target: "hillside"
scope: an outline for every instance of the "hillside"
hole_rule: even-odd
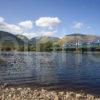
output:
[[[81,34],[77,33],[79,34],[75,33],[77,34],[71,34],[64,36],[60,41],[56,42],[61,45],[67,42],[75,42],[79,41],[77,42],[81,41],[86,42],[87,41],[91,41],[98,40],[99,39],[100,41],[100,36],[90,35]]]
[[[12,34],[8,32],[0,31],[0,50],[8,50],[6,51],[13,50],[19,50],[24,49],[24,41]]]
[[[16,36],[25,42],[28,42],[29,40],[26,36],[22,35],[18,35],[20,34],[16,35]]]
[[[55,37],[50,37],[45,36],[41,37],[36,37],[32,38],[29,42],[29,50],[36,50],[37,48],[38,51],[42,51],[38,49],[42,48],[42,50],[49,49],[52,47],[53,43],[54,43],[60,40],[59,38]]]
[[[57,38],[58,37],[50,37],[44,36],[42,37],[35,37],[30,40],[30,42],[35,42],[36,41],[42,43],[49,42],[47,41],[56,42],[61,39]]]
[[[80,34],[78,33],[66,35],[61,39],[57,37],[49,37],[45,36],[41,37],[35,37],[29,40],[26,36],[22,35],[14,35],[8,32],[0,31],[0,50],[17,50],[22,51],[26,50],[33,51],[39,50],[37,51],[47,51],[52,50],[53,45],[54,46],[58,48],[60,47],[61,48],[63,47],[61,46],[67,42],[69,43],[70,42],[76,42],[74,43],[82,41],[83,42],[87,42],[91,41],[100,40],[100,36],[90,35]]]

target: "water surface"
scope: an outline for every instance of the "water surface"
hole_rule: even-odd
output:
[[[0,61],[0,81],[2,82],[6,82],[9,84],[25,84],[32,83],[33,85],[40,86],[54,86],[60,88],[67,88],[85,90],[90,91],[96,94],[100,94],[100,53],[83,53],[85,54],[79,53],[80,54],[76,53],[56,52],[1,52],[0,55],[0,59],[2,59],[2,61]]]

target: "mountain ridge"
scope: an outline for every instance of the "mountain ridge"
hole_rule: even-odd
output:
[[[77,33],[65,35],[64,37],[60,39],[61,38],[55,37],[46,36],[40,37],[34,37],[30,39],[29,40],[26,36],[22,35],[15,35],[11,33],[2,31],[0,31],[0,42],[5,41],[5,43],[6,45],[8,42],[6,42],[9,40],[9,45],[10,44],[12,44],[12,42],[10,43],[10,40],[12,40],[14,44],[17,44],[18,42],[19,49],[20,47],[23,51],[25,47],[25,46],[29,48],[36,48],[36,45],[41,45],[39,44],[44,45],[42,44],[47,45],[56,44],[60,46],[64,46],[62,45],[66,43],[66,42],[70,43],[68,42],[78,42],[83,41],[81,42],[91,41],[100,40],[100,36],[93,35],[89,35]],[[4,40],[8,40],[6,41]]]

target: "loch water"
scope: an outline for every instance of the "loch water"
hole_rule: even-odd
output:
[[[0,82],[2,83],[15,84],[30,84],[30,83],[35,86],[48,86],[58,88],[76,89],[89,91],[95,94],[96,94],[100,95],[100,54],[99,52],[93,53],[94,52],[82,53],[78,53],[68,52],[70,53],[62,52],[0,52]]]

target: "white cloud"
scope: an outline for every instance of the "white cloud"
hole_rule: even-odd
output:
[[[42,35],[45,36],[52,36],[58,31],[49,31],[45,32],[42,32]]]
[[[37,37],[38,35],[38,33],[34,32],[26,33],[26,32],[21,35],[24,35],[30,39],[34,37]]]
[[[46,36],[50,36],[54,35],[54,32],[46,32],[42,35]]]
[[[58,31],[42,31],[38,32],[31,32],[28,33],[26,32],[22,34],[24,35],[30,39],[34,37],[43,36],[52,36]]]
[[[27,20],[29,21],[24,21],[19,23],[20,26],[26,29],[32,29],[33,28],[33,24],[31,20]]]
[[[8,30],[8,31],[16,33],[22,33],[23,31],[24,30],[20,27],[16,25],[12,24],[6,24],[6,26]]]
[[[18,25],[15,25],[15,24],[10,24],[4,21],[4,19],[2,17],[0,17],[0,30],[5,31],[12,33],[12,34],[22,34],[30,38],[34,37],[37,34],[32,32],[32,33],[28,32],[26,33],[26,30],[25,29],[28,28],[29,30],[32,27],[32,24],[31,21],[25,21],[25,22],[22,22],[20,23],[21,24],[21,26],[19,24]],[[22,27],[22,26],[24,26]],[[23,28],[23,27],[25,27]]]
[[[85,25],[81,22],[74,22],[73,28],[78,29],[80,29]]]
[[[13,24],[9,24],[5,22],[1,22],[3,23],[0,23],[0,29],[6,31],[13,33],[22,33],[23,31],[23,29],[18,26]]]
[[[0,23],[3,22],[4,22],[4,18],[2,17],[0,17]]]
[[[39,19],[35,21],[36,26],[43,27],[51,27],[56,25],[60,23],[61,22],[59,18],[57,17],[40,17]]]
[[[85,23],[81,22],[79,22],[75,21],[74,23],[73,21],[73,26],[71,27],[75,29],[79,29],[86,28],[84,29],[89,29],[93,28],[89,25]]]
[[[48,29],[46,30],[41,30],[30,32],[30,29],[33,28],[33,24],[31,20],[26,21],[18,23],[19,24],[12,24],[5,22],[3,17],[0,17],[0,30],[9,32],[13,34],[20,34],[24,35],[29,38],[40,36],[53,36],[57,31],[52,30],[48,31]],[[37,22],[40,21],[41,21],[41,24],[40,26],[43,27],[51,27],[57,25],[59,22],[60,24],[60,21],[57,17],[53,18],[49,17],[47,18],[46,16],[47,19],[43,21],[42,22],[40,17],[39,21],[38,19]],[[42,24],[46,21],[48,22],[44,24],[44,25]],[[42,25],[44,26],[41,26]]]

